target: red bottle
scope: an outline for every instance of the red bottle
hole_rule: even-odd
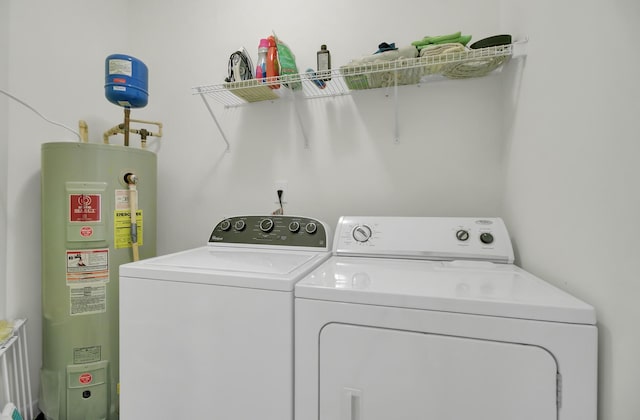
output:
[[[278,59],[276,42],[274,36],[269,36],[268,41],[269,46],[267,53],[266,69],[267,83],[270,83],[269,86],[272,89],[279,89],[281,85],[277,83],[273,83],[279,75],[279,64]]]

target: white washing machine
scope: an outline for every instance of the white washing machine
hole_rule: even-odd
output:
[[[293,289],[296,282],[330,256],[330,229],[325,223],[311,218],[286,216],[241,216],[223,220],[213,229],[207,246],[127,264],[120,266],[120,420],[164,419],[292,420],[293,414]]]
[[[594,308],[514,265],[512,248],[507,230],[498,218],[424,218],[342,217],[336,227],[333,256],[295,285],[295,419],[302,420],[596,420],[597,390],[597,329]]]

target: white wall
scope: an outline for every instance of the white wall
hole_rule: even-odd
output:
[[[172,2],[139,1],[132,4],[133,15],[143,15],[153,8],[156,27],[132,27],[133,51],[150,66],[150,106],[134,114],[163,121],[166,128],[160,155],[159,228],[159,252],[166,252],[203,244],[215,223],[224,217],[240,213],[268,213],[276,208],[276,180],[287,180],[285,213],[314,215],[333,225],[343,213],[438,215],[496,215],[500,206],[503,171],[500,77],[399,89],[400,144],[393,144],[394,101],[385,90],[362,92],[344,98],[303,102],[298,106],[311,146],[305,150],[303,136],[290,103],[261,103],[247,108],[228,109],[212,104],[232,146],[227,154],[222,139],[200,98],[191,94],[192,86],[222,83],[227,74],[227,57],[242,45],[257,57],[257,41],[275,31],[294,51],[300,71],[316,65],[316,52],[323,43],[331,50],[334,67],[375,51],[382,40],[404,46],[426,35],[462,31],[481,37],[499,30],[498,2],[453,1],[406,2],[389,17],[389,10],[364,1],[347,2],[331,0],[315,7],[292,7],[291,3],[277,0],[264,8],[249,8],[235,2],[220,7],[211,2],[189,1],[178,7]]]
[[[0,83],[53,119],[74,126],[80,118],[89,121],[92,142],[121,118],[121,111],[106,101],[102,90],[104,57],[115,52],[129,53],[143,60],[150,68],[150,104],[132,112],[134,118],[161,120],[166,127],[159,151],[158,249],[162,253],[203,244],[214,224],[227,214],[271,212],[275,207],[275,181],[288,180],[285,212],[317,216],[334,225],[340,214],[467,215],[504,216],[513,234],[520,264],[596,306],[600,325],[600,419],[606,420],[639,418],[638,400],[632,394],[640,377],[632,358],[640,347],[632,322],[639,316],[631,301],[638,291],[638,223],[637,170],[633,162],[638,153],[637,136],[632,124],[638,96],[631,25],[640,16],[635,0],[602,2],[448,1],[441,0],[396,2],[394,11],[363,1],[329,1],[310,7],[296,7],[279,0],[262,9],[231,2],[224,5],[202,0],[129,2],[66,0],[9,0],[9,42],[7,57],[0,55]],[[191,86],[223,82],[229,54],[242,45],[255,55],[258,40],[273,30],[295,51],[300,70],[315,66],[315,51],[325,42],[331,51],[334,67],[375,50],[382,40],[404,45],[423,36],[462,30],[477,39],[503,31],[531,37],[526,64],[519,61],[498,77],[399,88],[400,143],[393,143],[393,97],[384,90],[361,92],[343,98],[304,102],[299,108],[311,146],[306,149],[290,103],[263,103],[235,110],[213,105],[232,147],[226,154],[222,139],[200,99],[191,95]],[[74,140],[73,135],[42,121],[18,104],[10,103],[6,114],[0,97],[0,125],[8,120],[8,179],[0,179],[7,201],[6,245],[6,282],[0,273],[0,293],[6,283],[6,317],[27,316],[31,319],[30,348],[36,377],[40,359],[39,172],[41,143],[57,140]],[[8,67],[8,78],[2,78],[2,66]]]
[[[518,249],[519,261],[524,267],[594,305],[597,312],[599,332],[599,420],[630,420],[640,418],[640,399],[636,396],[640,385],[640,365],[637,361],[640,344],[637,322],[640,317],[640,305],[636,302],[640,292],[640,241],[640,196],[638,187],[640,147],[637,125],[639,114],[640,84],[638,74],[640,63],[635,36],[640,15],[640,3],[634,0],[578,2],[536,1],[503,1],[504,29],[527,34],[531,37],[517,110],[514,115],[512,132],[508,140],[508,168],[505,197],[505,218]]]
[[[8,140],[8,100],[5,95],[0,94],[0,238],[6,238],[7,228],[7,182]],[[0,2],[0,89],[8,87],[8,59],[9,37],[9,2]],[[7,296],[6,291],[6,249],[7,243],[5,239],[0,242],[0,320],[5,318]]]

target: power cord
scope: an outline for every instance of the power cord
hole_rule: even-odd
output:
[[[76,131],[69,127],[65,125],[51,120],[47,118],[33,107],[13,95],[2,89],[0,89],[0,93],[1,93],[21,104],[33,112],[46,121],[52,124],[63,128],[73,133],[77,136],[80,141],[82,136]]]

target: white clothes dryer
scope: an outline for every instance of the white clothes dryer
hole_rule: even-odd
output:
[[[220,221],[212,232],[207,246],[127,264],[120,266],[120,420],[172,419],[292,420],[293,414],[293,289],[296,282],[330,256],[330,229],[325,223],[311,218],[288,216],[237,216]]]
[[[507,229],[500,218],[435,218],[341,217],[335,232],[333,256],[295,285],[295,418],[299,420],[596,420],[597,382],[597,330],[594,308],[513,264],[513,252]]]

